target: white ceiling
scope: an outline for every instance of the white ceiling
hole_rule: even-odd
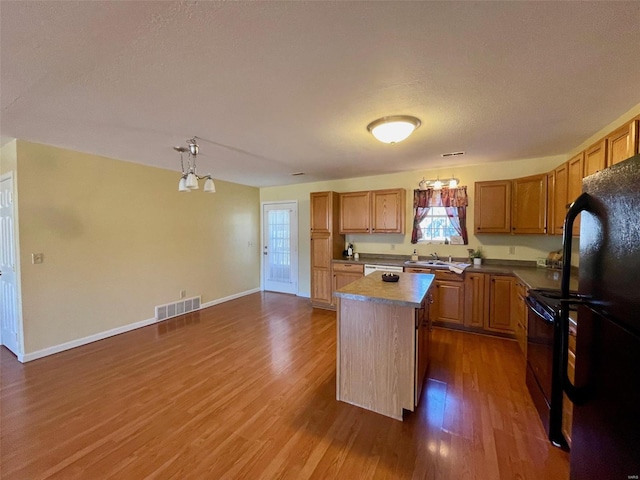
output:
[[[640,101],[640,2],[234,2],[6,1],[0,2],[1,136],[18,138],[179,171],[178,155],[172,148],[194,135],[200,137],[199,173],[212,173],[215,178],[258,187],[395,172],[450,166],[565,154]],[[424,124],[406,141],[394,146],[378,143],[366,130],[366,124],[380,116],[409,113],[420,118]],[[466,150],[463,158],[442,160],[441,153]]]

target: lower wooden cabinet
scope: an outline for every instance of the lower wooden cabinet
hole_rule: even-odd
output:
[[[464,324],[466,327],[483,329],[487,322],[488,312],[490,284],[489,286],[490,275],[482,273],[465,273],[465,315]]]
[[[348,263],[333,263],[332,267],[333,269],[333,292],[363,277],[364,275],[364,266],[360,264]]]
[[[326,306],[330,307],[332,303],[331,278],[332,236],[329,234],[319,234],[311,237],[310,260],[311,258],[311,303],[315,306]]]
[[[404,272],[415,273],[430,273],[435,275],[435,279],[431,291],[433,302],[429,310],[430,321],[434,322],[464,326],[465,295],[465,290],[464,275],[460,275],[449,271],[425,268],[407,267]]]
[[[514,309],[513,314],[515,326],[515,333],[516,339],[526,361],[527,349],[528,316],[528,308],[526,302],[526,298],[528,294],[528,289],[524,283],[519,280],[516,280],[514,294],[513,305]]]
[[[513,338],[517,335],[518,322],[526,321],[526,311],[519,310],[525,303],[517,304],[516,277],[509,275],[502,275],[468,271],[461,275],[446,271],[425,268],[407,267],[405,271],[411,273],[430,273],[436,276],[432,289],[433,301],[430,311],[430,321],[439,325],[460,329],[506,336]],[[520,340],[524,343],[526,349],[526,330]]]
[[[484,327],[488,330],[502,333],[515,334],[515,324],[512,305],[515,286],[515,277],[504,275],[490,275],[490,296],[489,315],[488,324]]]
[[[431,291],[423,301],[421,306],[416,312],[415,361],[415,386],[414,391],[415,395],[414,402],[417,407],[422,393],[429,362],[430,348],[431,325],[429,319],[429,310],[431,302],[433,301]]]

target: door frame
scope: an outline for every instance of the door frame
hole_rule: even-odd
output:
[[[22,306],[21,283],[21,263],[19,235],[18,198],[17,184],[16,180],[17,176],[13,170],[0,175],[0,182],[8,179],[12,183],[13,201],[13,234],[12,238],[15,255],[15,279],[16,283],[15,287],[16,297],[16,326],[18,338],[17,339],[17,352],[14,352],[20,362],[24,363],[24,340],[23,317]],[[0,345],[4,345],[1,336],[1,328],[0,331]]]
[[[265,229],[264,214],[264,207],[268,205],[295,204],[295,210],[296,221],[295,226],[295,232],[292,231],[292,240],[295,240],[295,252],[292,251],[292,260],[295,253],[295,270],[292,263],[292,274],[295,275],[295,295],[298,296],[299,290],[299,215],[298,200],[287,200],[285,201],[262,201],[260,208],[260,290],[264,292],[264,287],[265,265],[263,252],[265,247],[264,240]]]

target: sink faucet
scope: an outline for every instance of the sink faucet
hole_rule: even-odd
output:
[[[430,256],[435,260],[439,260],[439,258],[437,254],[438,253],[433,252],[435,253],[430,253]]]

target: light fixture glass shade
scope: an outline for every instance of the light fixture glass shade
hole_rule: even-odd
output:
[[[187,188],[192,189],[197,189],[199,188],[197,178],[195,174],[191,172],[187,175],[185,184]]]
[[[433,188],[436,190],[441,190],[443,186],[443,184],[438,178],[433,184]]]
[[[412,132],[421,125],[421,121],[416,117],[400,115],[380,118],[372,122],[367,126],[367,130],[371,132],[376,139],[384,143],[391,144],[397,143],[404,140],[411,135]]]
[[[209,193],[214,193],[216,192],[215,187],[215,185],[212,179],[211,178],[207,178],[204,185],[203,191]]]
[[[458,182],[456,178],[451,178],[449,182],[449,188],[457,188]]]
[[[181,192],[190,192],[190,191],[186,186],[186,181],[185,177],[182,177],[179,182],[179,186],[178,190]]]

